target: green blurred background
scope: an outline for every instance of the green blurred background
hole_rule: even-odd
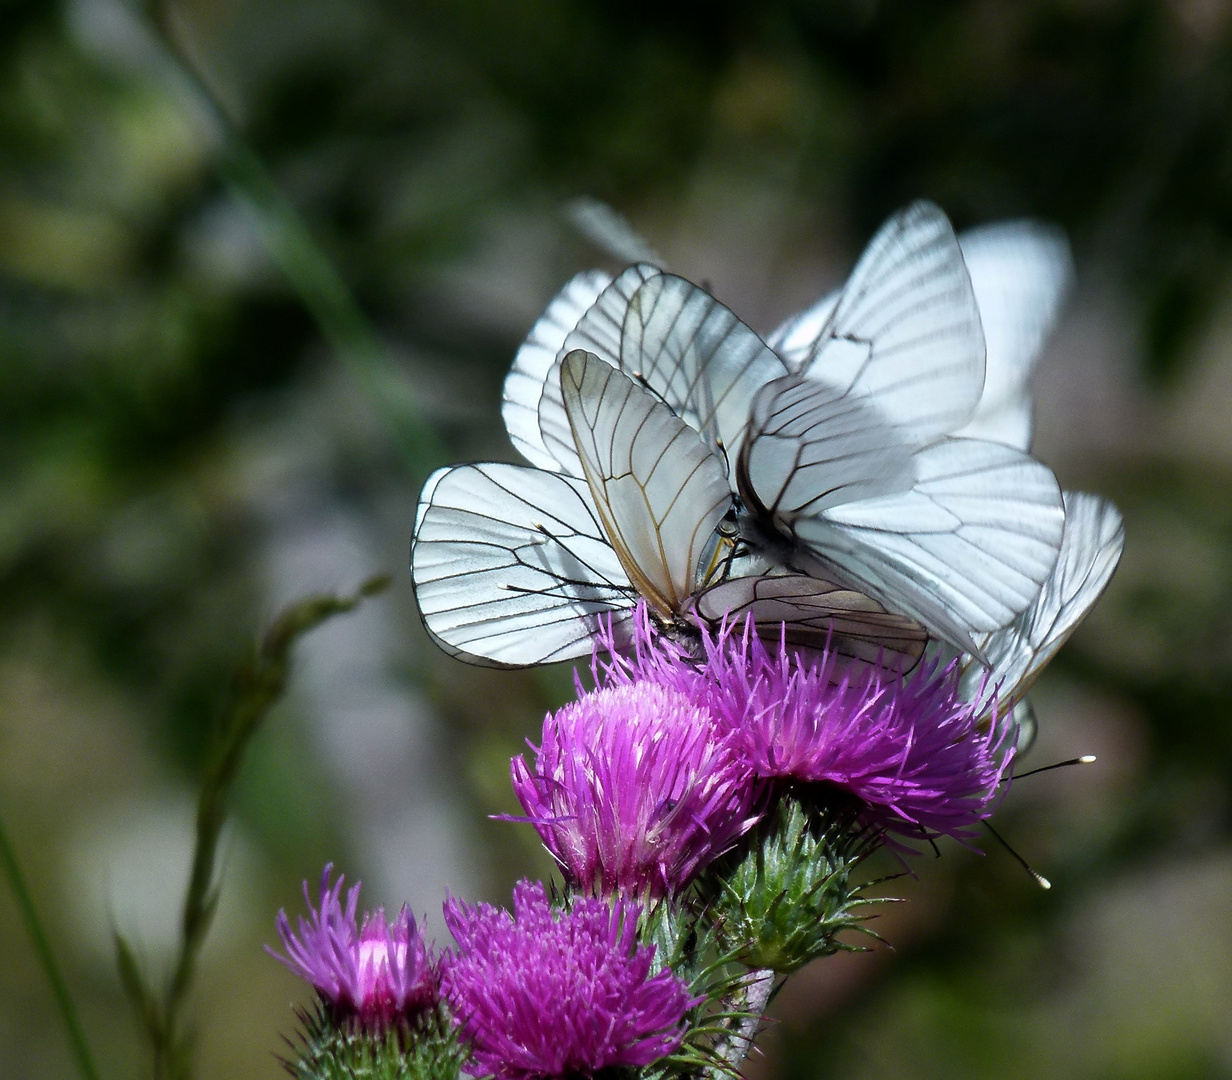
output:
[[[409,901],[438,934],[443,891],[502,901],[518,874],[548,871],[529,830],[486,818],[511,807],[506,762],[568,688],[568,671],[489,672],[444,658],[420,630],[404,566],[419,484],[443,460],[511,458],[498,415],[500,381],[523,334],[567,276],[604,259],[565,223],[560,207],[579,194],[610,200],[669,260],[763,331],[839,281],[882,217],[920,195],[936,199],[961,227],[1021,215],[1061,222],[1073,240],[1079,286],[1038,370],[1037,452],[1064,482],[1115,497],[1128,520],[1126,556],[1106,598],[1038,687],[1036,764],[1093,751],[1099,763],[1022,782],[1004,805],[999,827],[1056,886],[1042,894],[1002,850],[921,857],[878,927],[893,948],[820,961],[789,984],[749,1074],[766,1080],[1035,1077],[1162,1080],[1232,1076],[1232,9],[1227,0],[766,0],[759,4],[558,0],[185,0],[147,11],[121,0],[0,0],[0,802],[107,1079],[145,1075],[149,1066],[110,958],[111,925],[128,932],[155,976],[169,964],[187,869],[194,782],[234,664],[258,627],[287,599],[395,571],[393,590],[305,641],[291,693],[259,735],[239,782],[221,909],[193,1002],[200,1077],[270,1078],[301,987],[261,951],[279,906],[299,909],[298,883],[330,859],[363,882],[368,903]],[[70,1078],[73,1061],[7,885],[0,887],[0,1076]]]

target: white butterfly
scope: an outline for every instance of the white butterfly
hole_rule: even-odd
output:
[[[688,553],[669,565],[651,491],[665,499],[699,468],[715,483],[715,464],[726,458],[726,484],[741,495],[789,556],[800,556],[805,572],[765,578],[765,563],[692,598],[694,609],[705,620],[746,611],[765,621],[787,619],[794,633],[841,635],[851,655],[919,655],[924,635],[904,611],[966,651],[977,651],[971,636],[1004,626],[1030,603],[1054,561],[1061,525],[1060,497],[1050,473],[1011,444],[948,438],[982,413],[985,391],[979,311],[949,224],[935,207],[920,203],[890,221],[866,251],[846,288],[775,332],[782,359],[717,301],[690,283],[642,263],[613,280],[597,272],[577,276],[561,293],[529,335],[506,382],[503,412],[514,445],[534,464],[559,475],[553,479],[511,466],[469,466],[436,474],[425,491],[413,551],[416,586],[429,628],[448,648],[501,662],[532,663],[585,653],[599,612],[628,612],[636,585],[662,616],[678,617],[709,569],[688,564],[698,549],[698,530],[726,513],[686,498],[671,525],[689,535]],[[642,521],[630,524],[632,499],[612,508],[617,479],[603,443],[626,430],[611,417],[589,415],[561,362],[576,347],[590,352],[583,387],[601,363],[631,376],[615,383],[628,403],[653,390],[648,418],[667,406],[700,435],[697,445],[714,453],[709,467],[695,454],[667,453],[654,486],[641,478]],[[476,526],[483,541],[466,539]]]
[[[1032,221],[995,224],[965,233],[959,239],[979,310],[987,348],[985,384],[975,411],[955,436],[999,443],[1019,451],[1029,450],[1032,428],[1030,378],[1042,344],[1054,325],[1062,300],[1072,281],[1072,265],[1064,236],[1059,231]],[[1120,512],[1108,501],[1093,495],[1065,491],[1063,529],[1059,556],[1029,606],[1005,627],[972,636],[978,655],[965,654],[960,693],[986,708],[1012,709],[1019,730],[1018,749],[1024,751],[1033,736],[1034,718],[1025,695],[1036,678],[1100,597],[1115,570],[1125,540]],[[776,330],[768,339],[793,366],[801,368],[839,301],[834,293]]]
[[[978,306],[986,344],[986,374],[982,395],[970,419],[955,435],[988,440],[1026,452],[1032,441],[1032,401],[1029,382],[1039,352],[1054,323],[1073,276],[1067,241],[1059,231],[1032,221],[997,223],[964,233],[959,240]],[[1012,709],[1020,731],[1018,742],[1020,753],[1032,737],[1034,722],[1025,696],[1035,680],[1100,597],[1115,571],[1124,543],[1123,521],[1115,506],[1103,498],[1085,493],[1063,492],[1064,522],[1059,556],[1029,607],[1007,625],[973,639],[985,663],[966,655],[959,692],[985,708]],[[809,343],[828,319],[837,299],[836,293],[780,327],[769,339],[785,357],[799,366],[806,360]]]

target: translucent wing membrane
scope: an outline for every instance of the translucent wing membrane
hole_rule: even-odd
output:
[[[684,279],[642,264],[628,268],[606,289],[565,340],[563,350],[583,349],[642,383],[699,433],[714,452],[722,446],[733,464],[746,430],[752,397],[763,384],[787,373],[786,365],[761,339],[713,296]],[[555,379],[549,374],[539,407],[539,423],[543,442],[568,474],[576,475],[576,456]]]
[[[699,564],[719,523],[732,501],[724,468],[692,429],[645,389],[596,356],[579,350],[567,354],[561,366],[563,400],[584,472],[604,530],[628,576],[653,609],[667,619],[678,614],[695,587]]]
[[[577,275],[558,293],[519,349],[503,386],[502,415],[511,441],[524,458],[537,467],[555,472],[561,467],[545,445],[539,424],[539,404],[547,379],[565,339],[611,281],[610,276],[597,269]]]
[[[578,349],[587,351],[615,368],[620,367],[621,338],[630,300],[645,281],[659,274],[658,268],[649,264],[636,264],[629,267],[604,288],[563,339],[546,374],[538,405],[538,426],[542,443],[557,468],[571,476],[583,478],[582,468],[561,394],[560,363],[566,353]]]
[[[783,634],[789,644],[816,649],[827,648],[850,659],[896,671],[905,671],[913,667],[922,654],[929,638],[926,631],[911,619],[887,613],[878,603],[860,592],[808,576],[790,574],[778,576],[756,576],[736,578],[711,587],[696,597],[693,608],[698,619],[717,625],[725,616],[732,619],[753,618],[759,634],[777,640]]]
[[[761,386],[788,373],[781,359],[728,309],[706,291],[675,275],[661,274],[646,281],[633,296],[626,314],[621,341],[620,367],[643,382],[678,415],[698,431],[713,451],[723,447],[734,463],[747,429],[751,402]]]
[[[995,694],[1002,707],[1021,699],[1042,669],[1053,657],[1103,592],[1117,566],[1125,540],[1122,517],[1112,502],[1086,493],[1066,492],[1064,531],[1056,564],[1031,606],[1007,626],[981,638],[980,644],[988,665],[988,678],[984,679],[985,669],[974,663],[963,674],[963,688],[969,697],[976,697],[983,682],[983,700],[990,705]]]
[[[919,445],[950,433],[967,421],[980,398],[984,380],[984,343],[976,301],[959,245],[947,218],[936,206],[921,201],[891,218],[880,230],[861,257],[825,323],[800,361],[801,370],[839,390],[870,397],[884,417]],[[799,327],[784,336],[791,341],[799,340]]]
[[[648,263],[639,263],[628,267],[601,293],[565,339],[559,359],[567,352],[580,349],[590,352],[614,367],[620,367],[622,348],[621,342],[626,318],[633,298],[645,282],[661,275],[662,271],[655,265]]]
[[[573,200],[566,206],[566,216],[582,236],[617,261],[624,263],[640,262],[663,266],[665,261],[635,229],[627,219],[610,205],[594,198],[582,196]]]
[[[1068,244],[1062,231],[1033,221],[998,223],[964,233],[959,239],[978,305],[986,344],[986,373],[984,389],[973,416],[956,435],[992,440],[1026,450],[1031,442],[1032,412],[1029,381],[1037,358],[1053,326],[1072,280],[1072,266]]]
[[[737,486],[746,506],[773,519],[775,525],[790,533],[794,518],[850,502],[909,490],[915,481],[910,448],[903,443],[898,433],[861,397],[839,393],[825,385],[798,375],[782,377],[763,388],[754,401],[747,439],[737,462]]]
[[[618,637],[636,602],[636,593],[596,518],[586,483],[526,467],[494,463],[437,470],[424,487],[412,549],[412,569],[419,609],[431,634],[448,652],[471,661],[519,667],[588,655],[602,615],[610,614]]]
[[[766,342],[784,361],[793,372],[804,366],[811,357],[815,343],[826,328],[841,295],[841,291],[834,291],[824,296],[807,309],[791,317],[777,328],[766,338]]]
[[[962,651],[980,654],[971,635],[1005,626],[1031,603],[1056,561],[1064,520],[1060,493],[1051,471],[1026,455],[1000,444],[953,438],[925,448],[912,457],[917,479],[911,492],[836,506],[815,517],[799,517],[793,527],[798,542],[890,609],[910,616]]]

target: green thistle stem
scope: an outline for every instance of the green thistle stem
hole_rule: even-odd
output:
[[[304,635],[332,617],[354,610],[365,598],[387,588],[390,578],[382,576],[367,581],[351,596],[315,595],[284,609],[236,669],[232,704],[219,729],[201,781],[196,820],[196,837],[190,880],[182,912],[180,951],[168,989],[161,999],[149,989],[128,943],[116,934],[117,958],[123,984],[142,1021],[152,1046],[155,1080],[179,1080],[190,1075],[187,1041],[181,1029],[179,1011],[195,974],[197,961],[215,912],[218,898],[216,860],[230,792],[249,744],[267,714],[284,693],[290,673],[290,656],[293,645]]]
[[[746,1058],[751,1049],[775,985],[776,973],[769,969],[754,969],[749,972],[739,993],[738,1007],[742,1017],[738,1027],[730,1033],[720,1052],[722,1059],[734,1069]]]
[[[49,938],[41,921],[33,898],[2,819],[0,817],[0,861],[8,878],[20,911],[63,1020],[78,1069],[84,1080],[100,1080],[100,1075],[94,1063],[85,1034],[66,982],[54,955]]]

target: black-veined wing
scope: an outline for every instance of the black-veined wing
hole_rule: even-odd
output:
[[[843,503],[910,490],[916,479],[911,450],[900,435],[862,396],[839,392],[828,385],[797,374],[776,379],[756,394],[748,425],[748,436],[736,461],[736,486],[749,513],[766,518],[778,531],[791,535],[796,517],[816,514]]]
[[[972,636],[1005,626],[1030,605],[1056,562],[1065,518],[1059,489],[1051,471],[1028,456],[1002,444],[951,438],[920,450],[911,459],[917,476],[911,491],[834,506],[817,515],[799,516],[792,525],[796,541],[822,561],[823,567],[837,568],[840,578],[872,596],[891,611],[906,614],[963,652],[981,654]]]
[[[984,341],[977,304],[959,244],[944,213],[932,203],[918,202],[889,219],[866,248],[823,325],[800,362],[800,369],[840,391],[864,396],[917,446],[953,432],[969,419],[980,398],[984,381]]]
[[[561,365],[562,396],[580,461],[604,530],[630,580],[659,616],[674,620],[696,588],[699,566],[719,523],[733,503],[725,470],[697,433],[643,387],[593,354],[579,350],[568,353]]]
[[[415,593],[427,630],[450,653],[468,661],[506,666],[524,666],[588,655],[603,617],[610,617],[618,639],[635,606],[636,594],[599,522],[585,482],[526,467],[491,462],[439,470],[430,478],[421,497],[411,555]]]
[[[646,385],[695,430],[715,453],[725,452],[733,463],[743,442],[754,396],[767,383],[788,373],[785,364],[755,333],[709,293],[681,277],[664,273],[647,280],[634,294],[627,309],[620,344],[620,368]]]
[[[661,272],[655,265],[642,263],[628,267],[603,289],[562,340],[540,386],[537,421],[541,443],[558,470],[580,479],[584,476],[561,392],[560,364],[566,354],[579,349],[589,352],[614,368],[620,368],[621,340],[625,319],[631,299],[644,283]]]
[[[775,642],[782,636],[791,645],[818,650],[827,649],[847,659],[894,672],[907,672],[919,659],[928,643],[928,634],[919,624],[904,616],[889,613],[873,599],[853,589],[803,574],[735,577],[702,591],[693,601],[694,616],[708,625],[716,625],[725,620],[753,619],[757,633]]]
[[[967,697],[991,704],[995,694],[1001,708],[1020,701],[1044,666],[1052,659],[1105,589],[1119,561],[1124,542],[1123,520],[1117,508],[1106,499],[1086,493],[1064,492],[1065,520],[1060,552],[1053,569],[1032,604],[1010,624],[978,640],[988,666],[970,663],[962,675],[962,687]]]
[[[534,466],[554,472],[560,471],[560,464],[545,445],[539,422],[539,404],[548,377],[566,338],[611,282],[611,276],[597,269],[578,274],[560,291],[534,325],[517,353],[503,387],[502,414],[508,434],[516,449]]]
[[[712,451],[734,462],[745,433],[752,398],[764,384],[787,373],[786,365],[757,335],[709,293],[682,278],[643,264],[628,268],[604,291],[565,340],[562,353],[583,348],[647,387],[700,434]],[[548,376],[539,406],[540,429],[544,443],[569,474],[575,475],[575,456],[554,374]]]
[[[809,307],[789,318],[767,336],[766,342],[785,362],[792,371],[802,369],[811,357],[814,345],[827,326],[841,295],[841,290],[835,290],[825,295]]]
[[[1029,381],[1039,354],[1055,323],[1073,275],[1069,246],[1061,230],[1031,220],[997,223],[964,232],[959,239],[979,309],[986,344],[986,375],[983,393],[970,421],[955,435],[1001,442],[1025,451],[1031,445],[1032,405]]]
[[[953,435],[1002,442],[1023,450],[1030,446],[1031,410],[1029,380],[1037,358],[1071,284],[1073,272],[1068,243],[1059,229],[1034,221],[1012,221],[979,227],[959,234],[958,241],[969,276],[985,340],[985,383],[978,403],[968,422]],[[805,367],[843,292],[835,290],[782,324],[768,336],[767,343],[795,370]],[[813,375],[825,379],[825,372],[814,367]]]

